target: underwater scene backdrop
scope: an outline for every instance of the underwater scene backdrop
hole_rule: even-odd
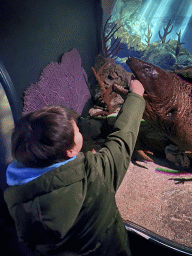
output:
[[[115,97],[109,102],[102,98],[108,109],[107,115],[111,115],[111,108],[120,105],[121,101],[118,92],[126,95],[133,74],[143,83],[145,90],[146,108],[144,114],[149,110],[155,111],[148,115],[149,119],[145,115],[141,124],[135,148],[136,153],[142,153],[140,162],[138,157],[133,156],[127,173],[116,195],[116,202],[123,220],[127,223],[131,222],[160,236],[161,243],[165,237],[171,243],[173,248],[183,248],[188,255],[192,255],[192,231],[191,227],[192,191],[192,182],[191,154],[187,156],[187,150],[183,148],[181,153],[174,151],[185,147],[192,137],[192,115],[191,108],[192,98],[191,94],[192,70],[192,32],[192,1],[186,0],[116,0],[111,9],[107,11],[103,22],[102,41],[102,54],[96,63],[95,68],[100,79],[96,79],[102,89],[103,85],[100,80],[104,83],[105,89],[109,91],[113,88],[119,98]],[[143,154],[143,149],[148,152],[152,151],[155,155],[147,154],[152,158],[147,160]],[[184,141],[181,134],[184,130],[186,140]],[[176,142],[175,138],[181,139],[181,143]],[[180,159],[178,164],[176,159]],[[98,103],[99,108],[102,105]],[[99,98],[99,94],[95,98]]]
[[[115,24],[118,29],[112,38],[108,42],[108,46],[111,46],[118,37],[121,41],[120,44],[121,50],[117,53],[116,63],[120,64],[128,71],[130,71],[125,62],[128,56],[132,57],[137,57],[143,60],[159,66],[165,69],[172,70],[178,70],[192,65],[192,32],[191,34],[192,26],[192,1],[188,0],[117,0],[111,13],[111,17],[108,21],[105,32],[106,36],[111,30]]]

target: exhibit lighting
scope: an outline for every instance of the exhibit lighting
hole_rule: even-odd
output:
[[[168,0],[161,0],[161,1],[158,6],[155,10],[153,17],[154,18],[152,18],[150,23],[151,23],[153,35],[151,39],[153,42],[153,37],[155,37],[160,29],[161,29],[162,24],[161,21],[163,19],[167,16],[167,12],[168,12],[170,7],[174,0],[166,1]]]
[[[181,32],[181,40],[184,35],[186,31],[187,27],[189,24],[189,22],[192,17],[192,4],[191,0],[187,0],[186,2],[188,2],[188,5],[185,6],[187,6],[184,18],[180,26],[179,32],[181,29],[182,34]]]
[[[147,2],[143,7],[141,11],[141,14],[139,20],[141,21],[148,16],[148,14],[151,10],[154,4],[154,0],[151,0],[147,1]]]

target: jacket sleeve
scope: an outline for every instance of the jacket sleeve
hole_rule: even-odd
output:
[[[103,148],[99,152],[95,154],[92,160],[96,169],[104,179],[104,181],[110,188],[116,192],[120,185],[123,179],[128,168],[135,145],[137,138],[141,120],[142,118],[145,107],[145,102],[144,98],[135,93],[129,93],[119,113],[115,123],[113,132],[107,137],[107,140]]]

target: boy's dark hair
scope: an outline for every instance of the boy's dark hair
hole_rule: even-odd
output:
[[[62,106],[57,106],[53,105],[51,106],[47,106],[42,109],[36,111],[23,116],[15,127],[12,136],[12,154],[15,159],[19,162],[23,164],[27,167],[38,167],[42,168],[67,159],[66,151],[74,147],[74,130],[72,122],[73,120],[76,121],[78,114],[73,111],[66,108]]]

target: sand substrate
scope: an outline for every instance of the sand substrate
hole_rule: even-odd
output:
[[[172,180],[168,180],[171,178],[184,178],[188,179],[192,178],[192,168],[190,171],[191,173],[170,174],[154,170],[158,167],[178,169],[176,166],[171,164],[164,159],[153,158],[154,162],[136,162],[143,166],[142,168],[136,165],[131,162],[127,172],[121,185],[116,194],[116,202],[124,221],[131,221],[153,232],[170,240],[189,247],[192,247],[192,181],[188,181],[183,184],[177,184]]]

